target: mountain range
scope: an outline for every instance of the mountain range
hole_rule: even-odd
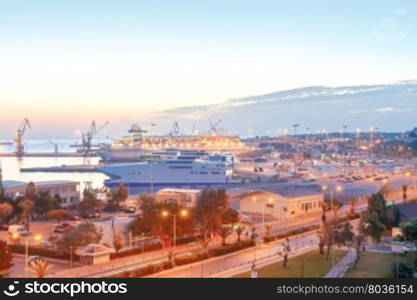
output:
[[[209,129],[209,118],[215,123],[222,119],[220,127],[226,133],[240,134],[244,136],[269,134],[274,135],[284,132],[285,127],[290,135],[294,132],[293,125],[298,123],[297,133],[314,133],[323,131],[332,132],[342,132],[342,126],[347,126],[346,130],[352,132],[359,128],[363,131],[368,131],[371,125],[380,131],[393,132],[410,130],[417,125],[417,81],[411,80],[389,84],[348,86],[335,87],[319,86],[311,86],[229,100],[218,104],[189,106],[163,111],[157,113],[158,125],[169,126],[167,122],[178,121],[185,132],[189,134],[191,127]]]

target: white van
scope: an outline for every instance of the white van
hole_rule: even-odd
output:
[[[14,234],[18,234],[22,236],[27,236],[29,234],[25,227],[22,225],[10,225],[8,229],[9,234],[13,235]]]

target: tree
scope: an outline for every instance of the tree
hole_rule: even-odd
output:
[[[7,241],[0,240],[0,271],[8,269],[12,266],[12,254],[6,242]]]
[[[394,204],[387,206],[387,223],[386,225],[388,229],[390,229],[399,225],[400,219],[400,211],[398,205]]]
[[[257,240],[258,234],[256,233],[257,229],[256,226],[252,225],[250,228],[250,238],[255,245],[256,242],[256,238]]]
[[[203,234],[212,234],[219,231],[220,228],[223,224],[222,217],[224,213],[229,207],[228,197],[224,189],[204,189],[201,193],[197,201],[195,208],[195,219],[199,224]]]
[[[6,202],[3,203],[0,203],[0,224],[2,223],[6,223],[7,219],[12,215],[13,211],[13,206]]]
[[[47,217],[50,219],[61,220],[65,220],[70,218],[71,217],[71,213],[68,210],[64,209],[52,209],[54,210],[50,210],[47,214]]]
[[[413,219],[415,220],[409,222],[403,223],[400,226],[401,228],[405,239],[409,241],[417,242],[417,219]]]
[[[404,184],[402,186],[403,195],[403,199],[404,203],[406,202],[407,198],[408,185]]]
[[[272,224],[265,224],[265,235],[268,236],[269,236],[272,229]]]
[[[288,238],[281,244],[282,248],[283,262],[283,266],[285,269],[288,265],[288,258],[290,251],[291,253],[291,248],[289,239]]]
[[[201,258],[204,259],[207,255],[207,250],[208,246],[210,243],[212,239],[208,236],[206,235],[202,235],[198,240],[199,246],[200,244],[201,254]]]
[[[30,223],[29,225],[30,219],[30,211],[32,210],[33,206],[34,205],[32,200],[29,198],[24,198],[19,204],[19,205],[23,212],[22,214],[23,222],[25,226],[28,231],[31,229],[29,229]]]
[[[113,241],[113,246],[117,254],[121,248],[122,250],[122,248],[124,244],[124,240],[122,236],[120,235],[115,235]]]
[[[232,233],[232,227],[229,225],[224,225],[220,228],[219,233],[219,234],[222,240],[222,244],[220,245],[225,246],[226,244],[226,240],[228,236]]]
[[[31,229],[29,228],[30,224],[30,214],[34,204],[34,202],[36,195],[36,187],[34,183],[33,182],[29,182],[26,187],[26,189],[24,195],[23,201],[18,204],[21,208],[23,212],[22,214],[23,222],[28,232]]]
[[[322,231],[318,231],[317,234],[319,241],[318,245],[319,247],[319,254],[324,254],[324,248],[326,244],[324,233],[324,230],[320,230]]]
[[[352,225],[349,223],[345,223],[341,229],[342,230],[337,231],[336,238],[336,243],[340,245],[345,245],[353,242],[355,236],[353,232],[352,231]]]
[[[413,276],[414,270],[413,266],[404,262],[399,262],[397,266],[397,263],[393,263],[391,267],[393,278],[412,278]]]
[[[176,203],[177,202],[161,203],[156,201],[153,196],[145,194],[141,196],[141,200],[140,209],[142,213],[134,218],[134,220],[129,224],[128,228],[135,237],[142,234],[147,235],[154,235],[163,236],[168,235],[173,237],[173,215],[177,215],[176,220],[176,232],[178,237],[193,233],[195,225],[194,224],[194,215],[191,210],[187,210],[188,212],[187,217],[181,217],[178,213],[182,210],[187,208]],[[162,215],[163,210],[168,212],[168,216],[164,217]]]
[[[350,206],[350,209],[348,214],[350,218],[351,217],[355,216],[356,212],[356,208],[357,202],[355,198],[351,198],[351,200],[350,198],[348,202]]]
[[[232,224],[239,222],[239,212],[230,207],[224,211],[222,217],[222,221],[223,225],[227,225]]]
[[[362,216],[364,225],[364,233],[369,236],[373,239],[375,243],[379,244],[381,240],[382,235],[385,229],[385,225],[381,222],[377,212],[370,212],[368,211]]]
[[[58,248],[65,250],[72,249],[74,252],[77,248],[86,246],[92,243],[99,243],[102,237],[102,230],[98,228],[92,223],[88,222],[84,222],[79,225],[73,230],[66,231],[63,235],[57,242]]]
[[[91,214],[101,208],[101,201],[97,199],[97,195],[94,191],[89,189],[85,189],[83,192],[83,198],[80,202],[78,206],[78,211],[79,209],[80,214],[85,215]]]
[[[237,237],[237,242],[239,243],[241,240],[241,235],[245,229],[245,227],[241,225],[240,225],[236,227],[235,230]]]
[[[38,278],[44,278],[47,274],[48,276],[48,272],[52,267],[47,260],[41,259],[36,259],[32,261],[31,262],[29,265],[30,270],[37,275]]]
[[[389,221],[388,222],[387,210],[386,201],[383,195],[379,193],[375,193],[377,194],[372,194],[370,198],[368,200],[368,205],[367,212],[370,214],[375,213],[379,222],[385,225],[388,225]]]
[[[50,196],[50,193],[46,192],[40,192],[34,197],[33,201],[34,203],[33,213],[39,218],[44,219],[47,217],[47,214],[50,210],[55,209],[59,209],[60,207],[59,198]]]
[[[358,226],[358,233],[355,237],[355,243],[356,255],[354,263],[354,267],[356,268],[358,261],[359,263],[360,257],[360,250],[364,241],[365,241],[365,226],[363,222],[363,219],[361,218],[359,223]]]
[[[324,207],[325,210],[331,210],[333,213],[333,218],[335,219],[337,218],[337,214],[339,210],[342,206],[343,204],[338,200],[334,198],[332,199],[327,198],[324,202],[323,202],[325,206]]]
[[[128,196],[128,189],[126,185],[121,181],[118,186],[116,190],[111,190],[108,196],[109,198],[108,202],[105,208],[103,208],[107,211],[118,211],[120,208],[120,202],[122,202],[126,200]]]

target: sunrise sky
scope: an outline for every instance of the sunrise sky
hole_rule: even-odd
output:
[[[221,102],[228,99],[311,85],[334,85],[384,83],[417,78],[416,1],[348,1],[345,6],[338,1],[106,1],[84,1],[22,0],[17,1],[2,1],[0,5],[0,99],[1,106],[0,137],[10,137],[21,120],[26,116],[30,119],[37,136],[60,135],[71,136],[77,128],[87,127],[92,118],[100,121],[109,120],[117,124],[124,121],[152,119],[150,112],[181,106]]]

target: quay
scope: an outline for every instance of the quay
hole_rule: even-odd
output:
[[[57,152],[59,153],[51,152],[31,152],[23,153],[22,155],[18,155],[14,152],[6,152],[4,153],[0,153],[0,157],[95,157],[98,155],[97,154],[93,152],[88,154],[76,152]]]
[[[96,169],[100,166],[98,165],[63,165],[59,166],[45,167],[21,168],[20,171],[23,172],[55,172],[53,173],[60,172],[72,172],[83,173],[96,172],[100,172]]]

